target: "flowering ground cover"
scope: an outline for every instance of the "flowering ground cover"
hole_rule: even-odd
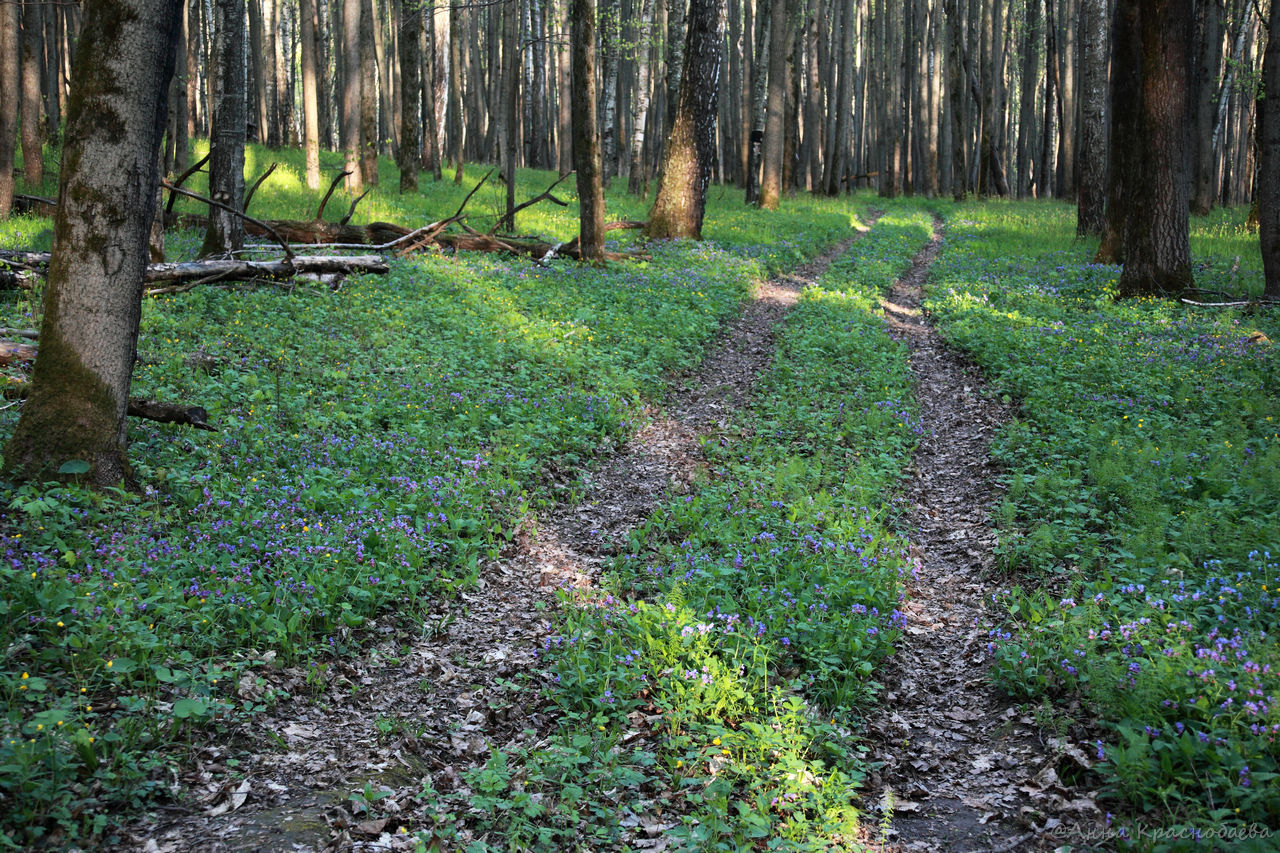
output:
[[[547,694],[561,709],[563,733],[539,749],[517,754],[497,753],[467,781],[478,792],[481,824],[514,847],[616,846],[628,827],[668,811],[676,823],[663,829],[677,844],[703,850],[741,850],[768,838],[771,849],[820,849],[855,845],[861,831],[855,800],[864,771],[855,734],[877,691],[876,663],[890,653],[901,623],[901,578],[912,570],[904,541],[891,532],[892,500],[920,429],[902,346],[888,338],[877,299],[930,236],[929,214],[909,211],[885,216],[809,289],[786,319],[774,362],[733,427],[704,441],[711,473],[690,494],[675,498],[632,534],[630,545],[599,593],[569,599],[561,632],[546,641]]]
[[[1116,828],[1131,835],[1162,826],[1167,838],[1216,838],[1235,827],[1240,849],[1272,843],[1242,831],[1280,822],[1280,722],[1277,632],[1280,574],[1280,379],[1271,342],[1279,330],[1273,315],[1185,306],[1169,300],[1112,301],[1119,268],[1089,263],[1094,245],[1073,240],[1074,209],[1055,205],[993,204],[959,207],[950,226],[947,249],[935,268],[929,307],[943,333],[986,368],[1003,391],[1021,400],[1021,416],[997,439],[996,450],[1007,469],[1007,497],[997,513],[1003,528],[1002,559],[1021,578],[995,597],[1005,621],[992,627],[989,648],[1000,684],[1017,696],[1054,703],[1076,696],[1103,727],[1095,749],[1108,792],[1125,801],[1133,824]],[[1198,223],[1192,237],[1200,285],[1212,289],[1261,288],[1256,239],[1222,215]]]
[[[207,407],[217,434],[134,422],[131,455],[145,494],[95,493],[75,485],[8,484],[0,518],[0,649],[0,690],[5,710],[0,726],[0,837],[22,846],[45,836],[99,838],[119,812],[169,788],[168,767],[191,745],[272,701],[239,699],[234,688],[248,662],[275,655],[292,661],[357,652],[371,621],[414,620],[430,600],[472,585],[480,558],[497,553],[523,517],[549,501],[551,482],[573,483],[578,465],[628,436],[639,405],[662,394],[664,376],[694,362],[707,339],[765,273],[793,265],[849,230],[852,215],[838,202],[805,202],[778,216],[749,212],[712,198],[707,244],[654,246],[650,260],[598,268],[563,262],[544,267],[494,256],[426,256],[394,261],[390,276],[350,278],[341,289],[202,289],[145,303],[134,394]],[[406,198],[381,190],[364,202],[381,218],[425,222],[452,212],[469,186],[446,183]],[[314,209],[315,198],[297,185],[298,163],[291,163],[259,192],[260,215],[294,215]],[[22,293],[0,302],[0,326],[38,327],[38,303]],[[46,222],[26,218],[6,224],[5,247],[37,245]],[[529,214],[525,227],[565,237],[573,230],[573,213]],[[191,250],[197,235],[173,233],[169,248],[178,257]],[[18,408],[0,411],[0,441],[13,429]],[[549,185],[552,176],[530,173],[527,180]],[[640,205],[618,195],[617,208]]]

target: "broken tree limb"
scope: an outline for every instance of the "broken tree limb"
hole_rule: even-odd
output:
[[[273,161],[260,177],[255,181],[245,194],[242,207],[243,211],[247,213],[252,199],[258,189],[262,184],[275,170],[278,166],[278,163]]]
[[[30,361],[34,359],[37,353],[37,347],[33,345],[6,341],[0,341],[0,366],[6,366],[10,364]]]
[[[0,335],[15,337],[19,337],[34,340],[38,338],[38,331],[33,329],[27,329],[0,327]]]
[[[253,223],[265,229],[281,246],[288,258],[293,258],[293,253],[287,242],[268,224],[230,206],[208,197],[178,187],[166,181],[162,181],[161,185],[172,193],[178,193],[194,199],[225,210],[242,219],[247,223]]]
[[[175,178],[171,183],[176,187],[181,187],[190,176],[201,170],[203,166],[207,163],[211,155],[207,154]],[[170,220],[177,195],[172,193],[165,209],[166,221]]]
[[[351,175],[351,171],[342,171],[335,176],[322,199],[313,220],[319,221],[323,219],[323,214],[328,202],[339,184],[343,179]]]
[[[201,406],[189,406],[139,398],[130,398],[127,407],[127,415],[156,422],[185,425],[205,431],[218,432],[217,428],[208,423],[208,412]],[[3,397],[12,400],[23,400],[30,392],[31,383],[8,377],[3,389]]]
[[[45,197],[25,194],[14,194],[14,211],[21,213],[28,213],[40,216],[53,216],[56,211],[56,201]]]
[[[551,191],[562,182],[575,173],[571,171],[557,178],[555,182],[540,194],[516,206],[502,215],[488,233],[493,236],[505,223],[511,222],[516,214],[527,208],[544,200],[548,200],[560,206],[568,206],[566,202],[554,196]]]
[[[344,226],[348,225],[355,212],[356,208],[360,201],[368,195],[371,189],[366,189],[362,194],[353,199],[345,216],[340,220],[339,224]]]

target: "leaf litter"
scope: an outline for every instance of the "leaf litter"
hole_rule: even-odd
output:
[[[910,586],[905,630],[881,677],[886,686],[882,712],[869,723],[870,758],[880,766],[868,777],[868,800],[891,818],[887,847],[900,851],[997,851],[1057,849],[1074,831],[1102,822],[1093,794],[1062,782],[1058,769],[1086,770],[1091,766],[1082,729],[1057,738],[1044,735],[1038,720],[998,692],[986,678],[985,625],[992,621],[986,606],[1002,581],[993,568],[996,533],[986,517],[997,496],[997,467],[987,450],[996,430],[1011,417],[1011,408],[991,394],[979,372],[940,338],[920,309],[929,268],[943,245],[942,221],[935,217],[934,236],[881,305],[893,335],[908,344],[925,433],[915,454],[904,524],[921,567]]]

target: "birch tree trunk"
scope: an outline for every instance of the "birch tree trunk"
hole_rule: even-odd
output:
[[[63,464],[74,459],[88,463],[87,481],[100,486],[114,485],[129,477],[125,415],[136,347],[147,246],[158,183],[157,165],[167,108],[166,98],[178,33],[180,0],[86,0],[72,77],[52,254],[47,281],[39,349],[30,392],[5,453],[6,467],[27,479],[54,477]]]
[[[652,8],[652,0],[642,0],[639,21],[637,53],[636,86],[633,113],[633,131],[630,148],[630,163],[628,171],[628,193],[640,196],[647,179],[644,156],[646,136],[646,127],[650,105],[650,50],[649,46]]]
[[[705,209],[705,196],[716,151],[716,127],[719,77],[724,37],[725,9],[723,0],[691,0],[688,11],[688,30],[675,118],[665,154],[661,181],[655,202],[650,212],[645,234],[654,239],[685,237],[700,240]]]

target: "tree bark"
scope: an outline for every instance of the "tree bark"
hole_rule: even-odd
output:
[[[1197,215],[1207,215],[1212,208],[1216,195],[1216,179],[1217,171],[1213,147],[1213,139],[1216,114],[1215,94],[1222,62],[1222,26],[1225,4],[1220,0],[1196,0],[1194,43],[1196,63],[1193,81],[1192,152],[1192,174],[1191,211]]]
[[[636,88],[633,111],[633,130],[630,148],[630,163],[628,171],[628,192],[633,195],[640,195],[647,182],[645,159],[646,126],[650,107],[650,46],[652,0],[642,0],[639,20],[636,79]]]
[[[7,218],[11,213],[15,189],[14,170],[18,124],[17,120],[20,113],[20,34],[21,6],[14,2],[0,3],[0,218]]]
[[[1259,161],[1257,194],[1258,198],[1259,232],[1265,279],[1264,295],[1271,299],[1280,299],[1280,97],[1273,95],[1266,96],[1260,103],[1258,117],[1258,137]],[[1268,93],[1280,93],[1280,12],[1273,6],[1269,21],[1267,46],[1264,55],[1262,76],[1263,90]]]
[[[759,180],[762,155],[768,91],[768,73],[771,64],[769,60],[771,44],[770,35],[773,0],[761,0],[756,9],[756,25],[754,54],[756,61],[752,71],[752,89],[750,105],[750,130],[747,161],[744,174],[745,202],[750,205],[759,202]]]
[[[213,58],[214,92],[209,167],[209,189],[211,198],[237,210],[242,207],[244,191],[244,153],[247,119],[246,39],[244,7],[238,0],[214,0],[214,43],[217,47]],[[244,235],[243,220],[228,210],[211,206],[201,256],[224,254],[242,249]]]
[[[1105,109],[1107,89],[1107,61],[1106,0],[1081,0],[1081,21],[1083,48],[1082,115],[1077,226],[1077,236],[1102,235],[1105,219],[1106,179],[1106,140]]]
[[[393,0],[399,32],[398,45],[401,74],[401,117],[400,144],[398,149],[400,173],[399,189],[401,193],[416,192],[418,188],[419,137],[418,132],[420,124],[418,114],[419,109],[422,61],[419,51],[420,30],[422,26],[422,14],[413,3],[406,9],[404,0]]]
[[[45,295],[40,352],[35,365],[31,391],[5,453],[6,466],[24,478],[53,476],[70,459],[89,463],[88,482],[102,486],[118,483],[128,476],[126,414],[140,315],[140,298],[158,179],[157,165],[167,108],[166,97],[177,42],[180,0],[87,0],[72,74],[51,265]]]
[[[1076,128],[1075,45],[1076,22],[1072,13],[1077,0],[1061,0],[1062,43],[1058,52],[1059,73],[1058,90],[1061,105],[1059,111],[1059,128],[1057,196],[1064,199],[1074,199],[1076,192],[1076,157],[1075,150]]]
[[[675,121],[669,138],[659,190],[650,214],[646,234],[655,239],[686,237],[700,240],[705,209],[705,194],[711,176],[712,162],[716,152],[716,128],[719,73],[724,35],[725,11],[723,0],[691,0],[688,12],[688,28]]]
[[[271,58],[274,52],[266,49],[267,39],[265,30],[272,29],[272,43],[276,35],[264,8],[264,0],[248,0],[249,35],[249,74],[251,82],[250,90],[254,95],[254,122],[257,132],[250,137],[275,149],[280,145],[274,121],[274,111],[271,105],[271,96],[276,86],[268,84],[268,77],[274,77],[274,63]]]
[[[1038,198],[1047,198],[1053,195],[1056,171],[1055,164],[1055,152],[1058,139],[1057,129],[1061,114],[1061,102],[1058,92],[1059,78],[1056,43],[1057,18],[1055,14],[1053,0],[1045,0],[1045,14],[1044,21],[1046,48],[1045,62],[1046,74],[1042,131],[1042,147],[1036,184]]]
[[[603,256],[604,224],[604,203],[600,140],[596,113],[595,68],[595,15],[594,0],[571,0],[571,82],[573,150],[580,209],[580,225],[579,246],[584,258],[598,259]]]
[[[963,48],[963,17],[960,11],[958,0],[946,0],[946,9],[948,33],[948,95],[951,106],[950,110],[952,134],[952,196],[957,203],[967,199],[967,173],[964,125],[964,71],[962,62]]]
[[[43,181],[44,172],[42,151],[45,133],[40,67],[44,30],[42,10],[39,0],[22,0],[22,26],[21,101],[22,143],[25,182],[30,191],[38,191]]]
[[[305,161],[305,177],[307,188],[318,189],[320,184],[319,151],[320,141],[319,104],[317,57],[317,29],[316,0],[301,0],[299,5],[303,102]]]
[[[377,72],[374,44],[374,33],[373,0],[359,0],[358,33],[359,45],[360,109],[360,168],[363,185],[376,186],[378,182],[378,156],[379,150],[378,119]]]
[[[601,89],[600,93],[601,147],[603,178],[606,185],[617,172],[617,142],[616,129],[617,95],[620,60],[621,22],[621,0],[605,0],[599,7],[599,29],[601,56]]]
[[[1024,40],[1016,166],[1017,178],[1016,190],[1018,199],[1025,199],[1030,196],[1033,182],[1034,158],[1031,150],[1035,139],[1035,96],[1039,81],[1039,64],[1037,60],[1037,49],[1039,42],[1039,26],[1040,0],[1029,0],[1026,6],[1027,17]]]
[[[367,0],[342,0],[342,48],[341,52],[344,81],[342,100],[342,144],[344,149],[347,189],[351,192],[357,192],[363,188],[362,153],[362,89],[360,23],[362,7]]]
[[[786,0],[770,0],[770,34],[767,93],[764,134],[763,173],[760,188],[760,205],[763,209],[776,210],[779,205],[782,188],[782,180],[785,127],[784,119],[788,41],[787,21],[789,12]]]
[[[1189,242],[1189,132],[1187,121],[1189,87],[1191,0],[1120,0],[1116,9],[1136,6],[1138,50],[1116,50],[1117,58],[1138,56],[1139,65],[1135,70],[1119,65],[1113,70],[1116,78],[1133,72],[1139,81],[1139,104],[1136,133],[1127,141],[1135,147],[1127,159],[1138,167],[1128,188],[1129,206],[1124,237],[1125,265],[1118,285],[1121,297],[1180,293],[1192,284]]]

